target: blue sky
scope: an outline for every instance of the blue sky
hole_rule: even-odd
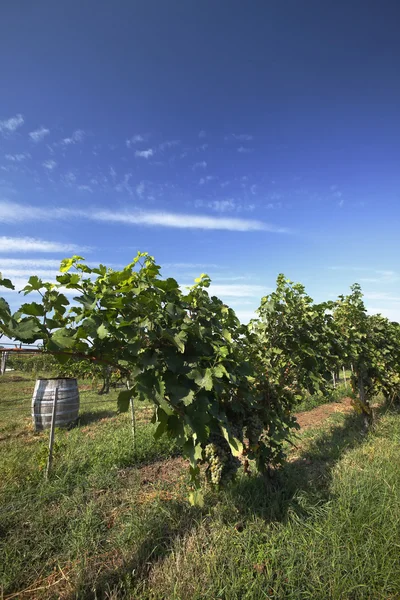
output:
[[[140,250],[152,253],[166,274],[187,285],[203,271],[213,277],[213,291],[231,305],[243,321],[250,319],[262,295],[270,291],[279,272],[303,283],[315,300],[332,299],[356,281],[362,285],[369,310],[400,320],[399,232],[400,228],[400,37],[398,33],[400,7],[397,1],[307,2],[178,1],[58,2],[43,0],[37,3],[3,2],[0,12],[0,270],[22,286],[31,272],[52,279],[60,259],[78,251],[91,262],[123,266]]]

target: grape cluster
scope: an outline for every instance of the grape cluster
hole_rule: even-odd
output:
[[[263,423],[259,416],[256,414],[251,414],[246,419],[246,436],[249,441],[249,445],[252,446],[256,445],[262,433],[264,428]]]
[[[226,441],[222,436],[212,436],[212,438],[205,448],[205,459],[208,464],[206,471],[206,475],[211,483],[218,486],[223,485],[233,479],[241,463],[240,463],[239,459],[233,456],[228,443]]]

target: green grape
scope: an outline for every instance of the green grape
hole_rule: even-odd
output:
[[[209,463],[206,472],[209,481],[214,485],[223,485],[232,480],[240,465],[239,459],[233,456],[228,443],[226,441],[222,436],[213,435],[210,439],[210,443],[205,447],[205,460]]]

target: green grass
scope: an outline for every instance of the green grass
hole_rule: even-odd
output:
[[[170,439],[153,440],[148,405],[138,408],[137,445],[133,450],[129,415],[115,415],[115,392],[107,404],[87,405],[78,428],[55,432],[58,445],[49,482],[45,482],[41,468],[49,433],[34,434],[20,412],[2,423],[0,452],[0,592],[22,598],[91,598],[160,600],[223,599],[231,600],[286,599],[400,599],[400,415],[380,409],[376,427],[365,437],[357,414],[334,413],[319,428],[301,431],[288,463],[270,479],[240,474],[236,483],[219,492],[207,488],[204,508],[193,508],[187,503],[188,474]],[[105,399],[88,392],[92,402]],[[17,384],[0,384],[5,390]]]
[[[296,407],[297,412],[307,411],[317,407],[328,402],[340,402],[341,399],[347,396],[353,396],[349,383],[348,382],[346,386],[342,381],[336,388],[331,390],[328,395],[316,394],[310,394],[304,397],[300,403]]]

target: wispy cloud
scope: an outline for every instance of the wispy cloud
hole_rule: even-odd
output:
[[[368,300],[375,300],[391,302],[400,302],[400,296],[395,296],[388,294],[390,293],[382,292],[365,292],[364,294],[364,298]]]
[[[32,275],[32,269],[43,269],[47,270],[54,269],[58,270],[60,265],[60,259],[50,259],[36,258],[32,259],[24,258],[15,258],[1,257],[0,271],[3,273],[12,269],[20,269],[24,270],[28,269]]]
[[[221,230],[232,231],[265,231],[273,233],[289,233],[289,229],[260,221],[237,218],[227,218],[204,215],[175,213],[160,211],[144,211],[139,209],[120,211],[103,210],[94,208],[85,210],[61,208],[49,208],[25,206],[9,202],[0,202],[0,222],[13,223],[33,221],[48,221],[52,220],[81,219],[119,223],[128,225],[162,227],[184,229]]]
[[[214,263],[190,263],[185,262],[181,263],[166,263],[162,266],[165,268],[188,269],[192,269],[190,268],[196,269],[215,268],[219,268],[219,265],[218,265]]]
[[[137,185],[136,190],[136,194],[137,194],[139,198],[143,199],[145,190],[145,185],[144,181],[142,181]]]
[[[372,272],[376,275],[374,276],[364,277],[358,278],[360,282],[367,283],[372,283],[387,284],[394,283],[400,280],[399,274],[393,271],[387,270],[376,270]]]
[[[16,130],[24,124],[24,117],[20,114],[19,114],[4,120],[0,120],[0,133],[6,134],[15,132]]]
[[[131,182],[130,181],[132,177],[132,173],[127,173],[124,175],[124,179],[115,186],[115,190],[119,192],[126,192],[130,195],[133,195],[133,189],[129,182]]]
[[[198,135],[199,138],[202,139],[206,137],[206,132],[203,130],[201,130]]]
[[[153,156],[154,154],[154,150],[150,148],[149,149],[140,151],[138,150],[135,151],[135,156],[138,157],[147,159]]]
[[[226,141],[232,140],[241,141],[251,141],[254,139],[253,135],[247,134],[232,134],[224,137]]]
[[[141,211],[116,213],[112,211],[102,211],[95,213],[91,211],[89,218],[96,220],[111,222],[116,222],[134,225],[140,225],[187,229],[221,230],[238,231],[267,231],[275,233],[288,233],[288,229],[259,221],[234,218],[226,218],[198,215],[161,212],[145,212]]]
[[[50,130],[42,126],[39,128],[29,133],[29,135],[33,142],[38,143],[44,139],[50,132]]]
[[[368,283],[389,284],[397,282],[400,280],[400,274],[392,270],[378,269],[371,269],[368,267],[364,267],[348,265],[338,265],[327,267],[331,270],[339,270],[350,271],[356,273],[368,274],[367,276],[357,277],[357,282]]]
[[[76,175],[72,172],[68,172],[61,176],[61,178],[62,182],[68,187],[70,187],[75,184],[76,180]]]
[[[206,201],[202,200],[197,200],[194,204],[197,208],[202,207],[210,208],[216,212],[229,212],[237,210],[237,205],[233,199],[224,199],[222,200],[210,200]]]
[[[69,209],[57,208],[45,208],[19,204],[2,200],[4,201],[0,201],[0,222],[12,224],[13,223],[17,223],[35,221],[46,221],[66,218],[70,213]]]
[[[5,253],[14,253],[43,252],[54,253],[75,252],[80,250],[75,245],[49,241],[27,237],[14,237],[0,236],[0,252]]]
[[[171,141],[166,141],[159,144],[159,147],[160,151],[163,151],[170,148],[178,146],[180,143],[180,141],[178,140],[169,140]]]
[[[240,153],[249,153],[253,151],[253,149],[252,148],[248,148],[243,146],[241,146],[237,148],[237,152]]]
[[[78,129],[74,131],[70,137],[64,138],[61,142],[62,145],[66,146],[83,142],[84,139],[86,135],[85,131],[80,129]]]
[[[21,162],[31,157],[30,153],[21,153],[19,154],[13,154],[15,155],[10,154],[6,154],[5,157],[8,160],[14,162]]]
[[[87,192],[89,193],[93,193],[93,190],[91,186],[87,185],[78,185],[78,190],[81,191]]]
[[[137,134],[126,140],[126,146],[129,148],[138,143],[146,141],[144,136],[140,134]]]
[[[57,167],[57,162],[51,159],[44,161],[42,164],[43,167],[48,170],[51,171],[56,167]]]
[[[252,211],[256,208],[254,204],[246,204],[242,202],[238,202],[231,198],[226,199],[212,200],[196,200],[194,204],[197,208],[202,207],[208,208],[216,212],[222,213],[229,212],[237,212]]]
[[[205,161],[201,161],[197,162],[192,165],[192,169],[195,170],[199,169],[203,169],[207,167],[207,162]]]
[[[210,295],[215,295],[222,298],[245,297],[251,297],[258,298],[266,294],[271,290],[262,285],[240,284],[216,284],[212,283],[208,289]],[[182,287],[186,287],[193,284],[182,284]]]
[[[207,183],[217,179],[217,177],[212,175],[208,175],[199,179],[199,185],[203,185]]]

